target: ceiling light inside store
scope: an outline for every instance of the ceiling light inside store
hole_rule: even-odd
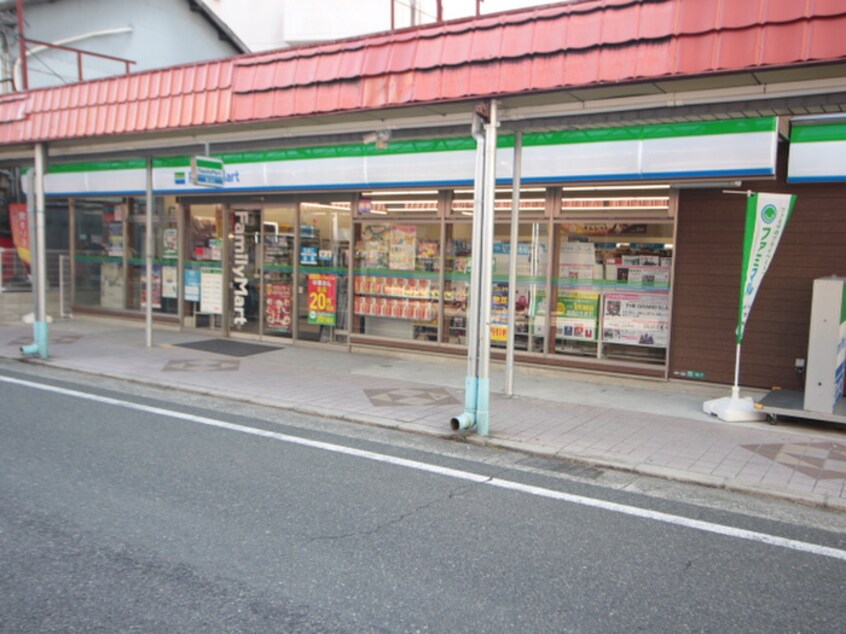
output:
[[[562,210],[569,211],[635,211],[658,210],[667,210],[669,206],[665,205],[648,206],[650,205],[641,205],[637,206],[601,206],[579,207],[574,207],[562,206]]]
[[[529,188],[520,188],[520,193],[525,192],[529,193],[534,192],[544,192],[546,188],[540,187],[531,187]],[[473,194],[475,190],[471,189],[458,189],[453,193],[460,194]],[[494,193],[512,193],[513,189],[509,187],[510,188],[496,188]]]
[[[667,190],[671,187],[669,184],[652,184],[648,185],[627,185],[605,186],[569,186],[560,188],[563,192],[574,191],[605,191],[628,190],[658,190],[662,189]]]
[[[334,202],[327,204],[323,203],[301,202],[302,207],[314,208],[323,209],[327,209],[335,211],[341,211],[348,212],[351,207],[349,203],[338,202]]]
[[[406,191],[388,190],[383,191],[379,191],[363,192],[361,195],[365,197],[394,196],[425,195],[435,195],[439,192],[436,190],[410,190]]]

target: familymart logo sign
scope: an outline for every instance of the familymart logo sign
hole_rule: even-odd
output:
[[[737,343],[741,344],[746,322],[762,280],[772,260],[786,225],[792,213],[795,202],[795,196],[782,194],[766,194],[756,193],[748,197],[744,245],[739,314],[737,330]]]
[[[248,295],[248,287],[247,268],[249,264],[249,253],[246,238],[246,228],[250,218],[250,212],[243,210],[235,210],[234,215],[232,279],[233,285],[233,324],[239,329],[247,324],[246,304]]]

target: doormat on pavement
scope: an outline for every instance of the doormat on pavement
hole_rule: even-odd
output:
[[[175,344],[176,346],[235,357],[244,357],[256,354],[282,349],[281,347],[256,344],[228,339],[211,339],[179,344]]]

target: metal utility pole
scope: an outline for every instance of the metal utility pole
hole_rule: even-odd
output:
[[[479,435],[488,435],[490,410],[490,343],[492,276],[497,136],[497,104],[492,100],[486,109],[477,109],[473,122],[473,135],[477,142],[476,167],[474,183],[474,201],[470,298],[467,321],[468,333],[468,371],[465,381],[465,409],[463,413],[451,419],[452,430],[465,430],[474,428]]]
[[[46,146],[39,142],[34,149],[34,175],[29,192],[28,199],[32,199],[34,193],[35,207],[35,221],[29,225],[34,227],[34,235],[30,236],[31,261],[33,285],[33,293],[36,297],[35,307],[33,343],[21,347],[21,351],[24,355],[31,356],[37,355],[43,359],[48,358],[48,321],[46,303],[46,286],[47,282],[46,269],[45,208],[45,175],[47,159]]]
[[[26,42],[24,34],[24,23],[23,0],[17,0],[16,8],[18,28],[19,54],[21,63],[22,79],[22,86],[23,90],[28,90],[28,71],[26,49]]]

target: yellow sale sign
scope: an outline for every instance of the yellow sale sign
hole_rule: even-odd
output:
[[[308,323],[313,324],[335,326],[336,320],[337,275],[321,274],[315,273],[308,276]]]

